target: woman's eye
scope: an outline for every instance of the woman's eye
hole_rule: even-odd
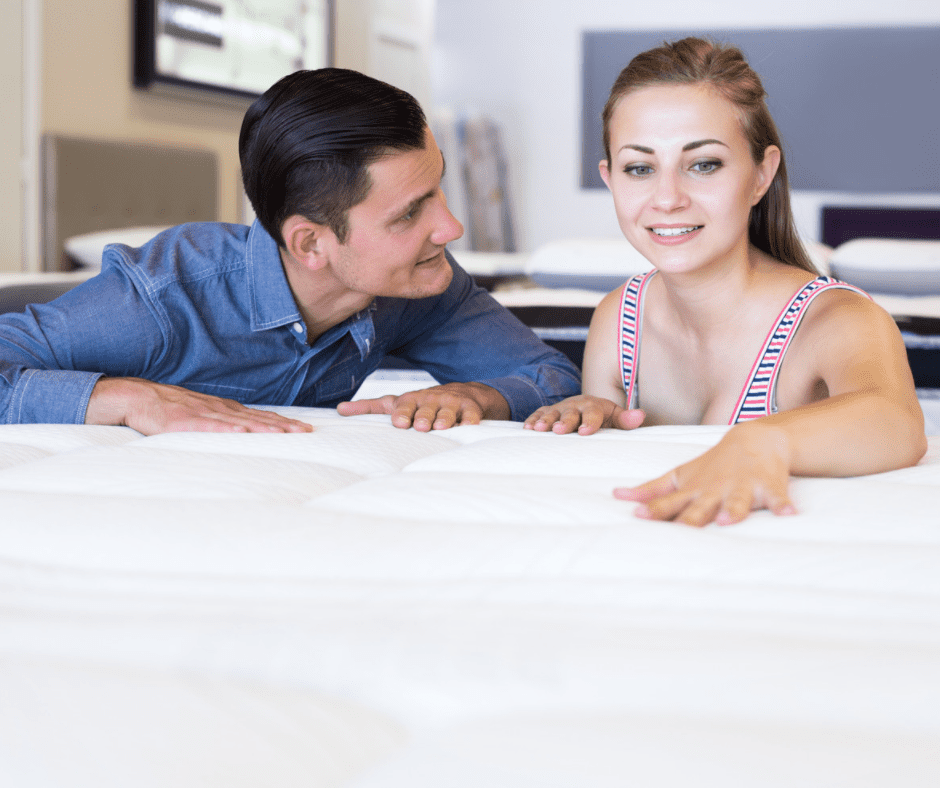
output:
[[[705,161],[699,161],[692,165],[692,169],[697,172],[704,174],[708,174],[717,171],[723,164],[717,160],[707,160]]]
[[[624,170],[626,174],[638,177],[648,176],[652,172],[652,168],[650,165],[642,164],[633,164],[625,166]]]

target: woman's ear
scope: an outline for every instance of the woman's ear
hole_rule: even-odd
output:
[[[328,261],[326,246],[332,233],[328,227],[314,222],[300,215],[292,215],[286,219],[282,225],[281,231],[287,253],[298,262],[311,270],[317,270],[325,266]]]
[[[770,187],[773,180],[779,167],[781,158],[781,151],[776,145],[770,145],[765,149],[763,159],[761,163],[757,165],[757,183],[752,201],[752,205],[756,205],[761,199]]]
[[[610,189],[610,170],[608,161],[604,159],[599,161],[598,168],[601,177],[608,189]]]

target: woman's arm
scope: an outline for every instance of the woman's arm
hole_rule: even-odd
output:
[[[585,349],[582,373],[582,395],[568,398],[554,405],[541,408],[528,417],[524,426],[538,431],[551,431],[561,434],[577,431],[580,435],[589,435],[604,427],[631,429],[639,427],[645,415],[639,410],[626,410],[625,393],[621,383],[619,321],[621,289],[619,288],[607,295],[597,307],[592,317]]]
[[[795,511],[786,491],[789,475],[814,476],[852,476],[882,472],[915,464],[926,452],[923,415],[919,405],[901,336],[892,318],[873,302],[849,291],[831,291],[814,303],[800,328],[785,363],[805,366],[827,386],[829,398],[733,427],[716,447],[672,472],[638,487],[615,490],[617,497],[640,502],[636,515],[653,519],[671,519],[694,525],[704,525],[714,520],[724,524],[739,522],[754,508],[768,508],[780,515]]]

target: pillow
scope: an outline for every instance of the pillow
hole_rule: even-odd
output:
[[[831,259],[834,249],[830,246],[820,242],[803,240],[803,245],[810,259],[820,274],[827,275],[831,275]]]
[[[633,275],[650,270],[653,265],[624,238],[614,239],[576,239],[557,241],[546,244],[535,251],[526,263],[526,274],[537,284],[544,287],[585,289],[608,292],[620,286]]]
[[[830,260],[832,275],[870,292],[911,296],[940,295],[940,241],[888,239],[856,239],[844,243],[836,248]]]
[[[448,248],[457,263],[472,276],[505,277],[523,275],[525,262],[528,256],[522,253],[502,252],[485,252],[462,250],[453,250]]]
[[[64,243],[65,253],[81,268],[100,268],[104,246],[113,243],[121,243],[131,247],[139,247],[170,226],[140,226],[98,231],[70,237]]]

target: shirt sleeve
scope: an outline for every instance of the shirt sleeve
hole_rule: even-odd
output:
[[[158,326],[149,308],[122,271],[112,267],[47,304],[29,305],[24,312],[0,315],[0,423],[84,423],[87,406],[95,384],[102,375],[135,376],[144,368],[145,358],[163,343]]]
[[[389,355],[400,357],[430,373],[442,383],[476,381],[495,388],[508,402],[513,420],[522,421],[538,408],[580,393],[580,372],[565,355],[542,342],[533,332],[482,288],[448,255],[454,274],[451,284],[442,296],[408,303],[403,307],[402,332],[404,341],[400,346],[388,348]]]

